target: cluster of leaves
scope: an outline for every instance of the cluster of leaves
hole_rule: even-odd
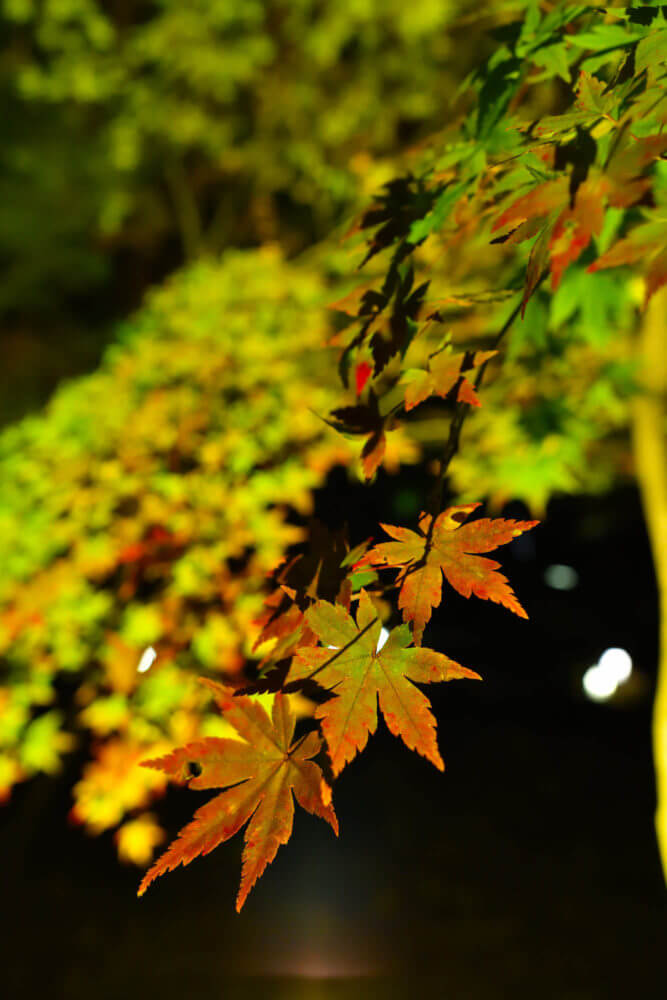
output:
[[[296,584],[287,571],[276,578],[282,592],[271,597],[260,640],[275,643],[260,671],[277,690],[272,728],[265,716],[255,721],[263,733],[259,742],[245,720],[251,701],[236,709],[231,691],[222,688],[217,698],[246,742],[242,752],[203,741],[146,764],[198,787],[235,785],[201,810],[144,878],[140,892],[157,876],[210,850],[249,818],[238,910],[252,885],[292,830],[291,795],[334,825],[329,778],[311,771],[307,784],[302,777],[305,744],[311,759],[319,743],[292,744],[293,723],[285,718],[281,692],[315,681],[324,696],[316,711],[333,779],[362,750],[377,725],[377,699],[390,731],[442,769],[429,702],[413,684],[478,675],[422,644],[426,625],[443,598],[442,576],[462,595],[494,600],[523,618],[527,616],[495,561],[479,557],[535,526],[538,522],[491,519],[466,520],[479,503],[441,508],[446,479],[468,412],[484,410],[478,394],[487,366],[498,367],[501,342],[519,316],[527,327],[510,352],[515,390],[534,395],[536,388],[517,381],[517,364],[539,373],[548,354],[545,381],[559,384],[578,350],[613,338],[591,330],[591,309],[578,300],[586,281],[593,297],[601,294],[596,271],[642,260],[644,304],[667,279],[664,239],[666,125],[667,25],[662,9],[607,9],[530,4],[522,18],[503,25],[494,35],[501,43],[489,61],[462,85],[477,92],[476,106],[427,149],[410,173],[391,182],[348,234],[368,231],[360,267],[380,253],[389,254],[381,282],[366,284],[333,305],[343,322],[333,341],[341,349],[340,374],[356,401],[331,412],[331,423],[340,431],[366,438],[361,452],[363,475],[369,480],[383,461],[388,439],[399,422],[411,428],[410,411],[428,402],[451,417],[432,493],[415,529],[383,524],[392,541],[358,548],[341,559],[339,579],[323,581],[320,562]],[[604,354],[581,391],[590,413],[609,414],[633,375],[622,357],[609,360]],[[478,307],[505,301],[508,292],[521,295],[497,331],[465,319],[445,335],[443,310],[450,304]],[[465,291],[449,288],[442,299],[428,299],[433,275],[419,251],[432,238],[450,259],[460,253],[454,275]],[[549,441],[549,420],[560,428],[569,416],[556,393],[531,409],[519,406],[527,436]],[[379,568],[397,569],[398,607],[404,620],[382,644]],[[630,324],[630,292],[623,278],[607,306],[606,325],[618,317]],[[550,275],[552,295],[539,325],[528,311]],[[481,277],[492,254],[497,286],[466,294],[468,282]],[[560,301],[555,297],[577,265],[584,274]],[[556,77],[568,85],[568,105],[562,109],[562,95],[551,85]],[[559,327],[577,311],[582,317],[560,338]],[[534,239],[528,255],[520,253],[527,239]]]
[[[26,418],[0,435],[0,552],[4,571],[0,587],[0,654],[4,663],[0,696],[0,792],[6,796],[14,783],[39,771],[54,772],[77,734],[91,733],[92,758],[75,790],[74,815],[94,831],[112,828],[131,813],[129,832],[120,830],[120,852],[145,863],[158,833],[140,812],[166,782],[136,766],[140,758],[183,740],[219,733],[221,720],[207,712],[207,699],[192,677],[203,671],[234,678],[252,651],[268,573],[305,534],[293,515],[311,513],[313,492],[333,465],[351,460],[348,444],[331,433],[316,413],[326,413],[335,399],[330,357],[319,348],[326,335],[326,288],[320,266],[286,263],[275,246],[256,251],[230,252],[218,263],[200,263],[152,295],[146,307],[124,328],[99,371],[61,389],[43,416]],[[152,644],[159,657],[148,675],[136,674],[141,653]],[[410,459],[410,449],[398,446],[396,461]]]
[[[0,293],[0,310],[53,304],[60,294],[87,289],[104,279],[119,247],[144,267],[178,236],[186,259],[202,251],[278,238],[293,249],[324,235],[354,198],[373,157],[390,155],[407,135],[436,123],[441,97],[470,65],[473,51],[444,30],[453,17],[472,6],[469,0],[415,0],[408,10],[400,0],[341,0],[333,5],[307,0],[287,4],[273,0],[168,0],[155,4],[70,0],[66,3],[42,3],[37,0],[1,0],[0,90],[4,112],[1,195],[5,207],[0,224],[0,257],[8,268]]]
[[[331,784],[377,729],[377,700],[389,729],[438,768],[443,768],[428,700],[414,685],[478,675],[422,643],[428,623],[443,598],[443,578],[458,594],[492,600],[526,617],[498,563],[482,556],[536,525],[536,520],[470,519],[483,495],[496,504],[519,496],[538,514],[554,490],[601,489],[628,468],[624,433],[633,381],[632,342],[638,275],[644,304],[665,280],[665,18],[657,8],[603,9],[531,2],[494,32],[494,54],[459,89],[473,105],[412,156],[411,172],[390,182],[349,231],[370,280],[360,288],[328,288],[321,273],[341,269],[338,257],[320,253],[286,264],[274,250],[226,255],[221,265],[199,264],[154,297],[97,374],[60,393],[45,418],[26,421],[0,438],[3,479],[10,484],[0,501],[0,538],[7,572],[0,587],[0,650],[10,670],[0,715],[0,776],[6,787],[38,769],[53,769],[77,725],[96,735],[95,756],[77,787],[75,813],[93,829],[110,828],[130,812],[118,845],[128,855],[148,854],[161,835],[146,807],[167,780],[224,791],[201,809],[140,885],[212,849],[249,821],[237,909],[292,829],[293,796],[337,830]],[[356,544],[315,527],[307,535],[285,518],[287,506],[308,514],[312,489],[335,462],[349,463],[352,449],[312,414],[311,407],[351,440],[362,437],[362,477],[438,446],[433,488],[415,525],[383,525],[393,541]],[[77,680],[66,726],[51,709],[54,681],[68,671]],[[308,732],[294,740],[294,715],[308,695],[317,706]],[[135,667],[146,644],[156,645],[159,658],[149,674],[138,678]],[[396,625],[383,643],[382,621],[392,614],[386,595],[397,586]],[[347,399],[335,400],[331,370],[336,355]],[[279,565],[266,594],[265,576],[299,540],[306,548]],[[207,714],[205,699],[212,690],[224,720]],[[196,686],[191,674],[202,667],[219,678]],[[332,291],[339,295],[327,318],[320,307]],[[606,271],[627,262],[632,272]]]
[[[492,33],[501,43],[487,64],[467,79],[459,90],[477,92],[477,101],[422,151],[408,174],[392,182],[349,233],[370,232],[364,258],[389,253],[384,286],[364,285],[334,305],[346,315],[348,327],[337,339],[344,348],[342,377],[364,377],[357,405],[344,411],[338,427],[359,433],[366,416],[365,468],[369,477],[381,461],[385,432],[404,420],[423,443],[439,438],[435,416],[448,411],[432,397],[451,393],[450,402],[464,402],[469,369],[482,365],[493,377],[484,405],[471,420],[456,425],[452,444],[464,446],[451,462],[451,484],[459,500],[488,496],[496,506],[518,497],[539,513],[554,490],[602,490],[631,468],[626,445],[627,401],[636,388],[633,341],[638,291],[645,305],[665,280],[664,217],[667,187],[664,80],[664,17],[659,9],[591,11],[588,7],[556,7],[543,16],[539,4],[530,4],[525,18],[504,25]],[[503,357],[491,355],[518,315],[512,292],[522,286],[520,318]],[[547,113],[563,107],[563,83],[567,83],[569,104],[560,114]],[[633,271],[610,274],[608,268],[630,263]],[[543,286],[550,274],[551,292]]]

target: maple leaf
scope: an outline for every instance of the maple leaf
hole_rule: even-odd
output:
[[[341,433],[359,435],[369,435],[362,449],[360,458],[363,472],[366,479],[370,479],[380,466],[386,450],[386,438],[385,431],[388,418],[380,415],[378,399],[371,388],[367,403],[339,408],[331,412],[330,418],[325,422]]]
[[[651,187],[651,177],[643,174],[644,169],[667,150],[667,134],[637,138],[628,136],[617,147],[604,173],[594,166],[592,148],[581,142],[558,147],[554,159],[555,168],[572,162],[572,174],[569,180],[565,176],[541,182],[506,208],[492,226],[492,231],[510,226],[515,227],[507,241],[520,242],[535,235],[535,218],[548,217],[530,252],[521,309],[521,317],[544,269],[550,267],[552,292],[557,291],[565,268],[577,260],[590,243],[593,236],[599,236],[604,224],[606,207],[628,208],[640,201]]]
[[[529,617],[516,598],[505,577],[497,571],[501,564],[476,554],[490,551],[537,525],[539,521],[521,521],[485,518],[465,524],[460,523],[481,504],[471,504],[447,508],[432,522],[431,516],[422,512],[418,524],[419,532],[402,527],[382,524],[382,528],[395,540],[374,546],[355,566],[401,567],[397,582],[401,587],[398,604],[406,622],[413,622],[415,642],[420,644],[425,626],[430,619],[433,608],[440,605],[442,598],[442,574],[458,593],[465,597],[476,596],[501,604],[523,618]]]
[[[478,407],[480,403],[473,387],[463,374],[463,364],[467,356],[462,353],[441,351],[429,359],[428,370],[410,369],[405,372],[402,379],[407,385],[405,393],[405,408],[408,412],[433,394],[445,398],[461,377],[461,383],[457,393],[457,401],[462,401]],[[497,354],[497,351],[480,351],[473,354],[468,368],[477,367]]]
[[[288,842],[292,831],[294,808],[292,794],[304,809],[325,819],[338,835],[338,824],[320,768],[311,760],[321,749],[321,740],[315,732],[292,744],[295,720],[286,697],[280,693],[275,694],[271,720],[259,703],[246,696],[233,696],[232,690],[212,681],[201,679],[213,692],[219,707],[243,739],[210,738],[182,747],[163,757],[142,762],[143,766],[162,771],[178,783],[188,782],[195,789],[232,786],[201,807],[167,850],[148,871],[140,884],[138,895],[142,895],[155,878],[210,851],[233,836],[247,821],[240,887],[235,910],[240,911],[252,887],[275,856],[280,845]]]
[[[260,664],[260,672],[264,672],[267,662],[290,657],[298,646],[316,645],[317,639],[304,623],[304,612],[315,598],[323,598],[348,606],[352,588],[350,578],[354,564],[366,550],[369,540],[350,551],[345,529],[333,532],[313,518],[309,525],[308,549],[277,568],[272,575],[276,589],[266,598],[262,613],[254,622],[261,630],[253,646],[253,652],[270,640],[276,640],[269,653],[264,656]]]
[[[441,654],[430,649],[410,648],[413,638],[407,624],[393,629],[384,645],[377,649],[382,626],[368,593],[361,589],[356,622],[343,607],[323,601],[316,602],[306,613],[308,625],[329,648],[298,649],[287,677],[289,682],[315,677],[324,688],[334,688],[334,697],[317,708],[315,715],[321,722],[335,776],[365,747],[369,736],[377,729],[377,700],[389,730],[441,770],[445,768],[436,743],[436,722],[430,710],[430,702],[410,681],[424,683],[462,678],[481,679],[479,675]]]
[[[535,234],[534,218],[547,215],[548,218],[531,250],[528,263],[524,293],[521,306],[523,319],[527,303],[536,287],[544,266],[550,265],[552,291],[556,292],[566,267],[576,261],[589,244],[593,235],[600,235],[604,220],[604,195],[608,186],[605,178],[589,178],[578,187],[574,201],[570,208],[569,182],[566,177],[542,183],[520,198],[498,218],[492,227],[492,231],[508,225],[521,224],[512,235],[512,242],[519,242]]]
[[[667,282],[667,224],[662,219],[649,220],[637,226],[626,236],[619,240],[587,268],[588,273],[602,269],[636,263],[641,260],[645,261],[644,267],[646,286],[643,306],[645,310],[652,295]]]

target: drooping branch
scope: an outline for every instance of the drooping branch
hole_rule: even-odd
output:
[[[429,509],[434,516],[441,512],[445,478],[450,463],[457,452],[460,444],[460,436],[464,421],[470,409],[469,405],[464,402],[458,402],[451,424],[448,437],[440,463],[437,480],[429,498]],[[494,338],[492,349],[497,348],[521,311],[524,303],[523,299],[515,307]],[[488,364],[488,359],[479,367],[474,384],[475,391],[479,390]],[[545,268],[540,275],[535,287],[535,292],[547,276],[550,269]],[[467,352],[466,361],[471,357]]]

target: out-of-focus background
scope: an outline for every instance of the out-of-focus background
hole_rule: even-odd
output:
[[[573,306],[576,272],[552,312],[536,297],[526,320],[574,330],[571,354],[588,374],[586,349],[607,350],[605,380],[566,390],[579,395],[569,412],[555,367],[546,390],[532,388],[494,431],[535,460],[514,469],[459,465],[457,489],[479,489],[505,517],[540,516],[545,523],[498,554],[530,620],[448,593],[427,634],[430,645],[483,674],[484,684],[458,683],[430,690],[446,769],[444,776],[389,735],[383,726],[335,787],[340,839],[313,817],[297,812],[294,834],[236,916],[241,837],[135,897],[141,870],[205,799],[164,785],[136,763],[161,748],[222,731],[194,682],[197,673],[235,670],[250,653],[266,575],[298,540],[311,513],[359,541],[378,532],[378,521],[408,523],[417,516],[430,483],[430,444],[395,435],[375,484],[363,487],[348,469],[359,449],[316,418],[341,401],[333,353],[319,350],[330,327],[325,305],[354,285],[352,257],[338,241],[353,215],[402,167],[405,151],[448,122],[450,98],[465,75],[495,50],[489,30],[510,16],[499,2],[480,8],[467,0],[189,1],[1,0],[0,80],[4,130],[0,161],[0,558],[0,770],[4,980],[8,997],[229,997],[310,998],[433,995],[460,998],[655,998],[664,996],[667,899],[654,837],[650,717],[657,662],[658,607],[652,561],[626,437],[627,361],[599,331],[628,315],[630,297],[609,283],[606,308],[581,284],[581,311]],[[153,644],[159,657],[145,677],[135,670],[143,648]],[[558,106],[564,82],[538,96],[536,111]]]

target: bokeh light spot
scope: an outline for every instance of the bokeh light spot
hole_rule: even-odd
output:
[[[579,582],[579,578],[576,571],[573,567],[562,564],[554,564],[547,567],[544,573],[544,580],[549,587],[559,590],[570,590],[575,588]]]
[[[148,671],[158,655],[155,650],[151,645],[143,652],[137,668],[137,672],[144,673]]]

